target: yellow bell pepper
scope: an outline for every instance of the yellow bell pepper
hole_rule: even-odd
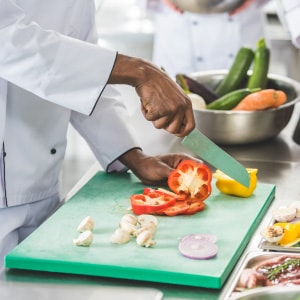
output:
[[[217,169],[215,173],[213,173],[213,177],[216,178],[216,186],[219,190],[222,193],[236,196],[241,197],[248,197],[252,195],[256,187],[257,183],[257,175],[258,169],[250,168],[246,168],[249,174],[250,178],[250,182],[249,187],[246,187],[240,183],[223,173],[222,171],[218,170]]]
[[[300,223],[293,223],[282,222],[278,223],[275,223],[274,226],[279,226],[283,228],[284,229],[284,233],[283,237],[279,240],[278,244],[284,246],[285,246],[294,242],[298,240],[300,235],[299,226]]]

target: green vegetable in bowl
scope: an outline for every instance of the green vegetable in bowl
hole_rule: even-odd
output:
[[[269,68],[270,54],[270,49],[266,46],[265,39],[262,39],[257,42],[257,47],[255,51],[253,69],[252,75],[250,77],[248,81],[247,87],[250,88],[259,88],[263,89],[266,88],[268,79],[267,77]]]
[[[216,88],[216,93],[221,97],[231,92],[241,88],[242,85],[248,77],[247,73],[253,61],[254,53],[252,49],[247,47],[242,47],[238,52],[232,65],[228,73]]]
[[[254,89],[242,88],[244,89],[239,89],[229,93],[223,96],[211,103],[206,106],[207,109],[220,110],[230,110],[236,106],[241,100],[250,94],[259,90],[260,89]]]

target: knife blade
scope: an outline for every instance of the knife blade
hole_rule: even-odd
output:
[[[250,178],[246,168],[235,159],[208,138],[197,129],[195,129],[185,137],[183,139],[181,142],[183,145],[196,154],[202,159],[211,165],[220,170],[227,175],[240,183],[245,186],[248,187],[250,183]]]

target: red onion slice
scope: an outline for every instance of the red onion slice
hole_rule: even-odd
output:
[[[204,234],[198,233],[200,234],[191,234],[184,236],[181,240],[187,239],[197,241],[206,241],[214,243],[218,242],[217,241],[217,236],[216,236],[212,234]]]
[[[210,240],[202,239],[202,235],[196,235],[199,237],[195,239],[195,235],[188,235],[186,236],[180,240],[178,248],[181,254],[186,257],[188,258],[195,259],[209,259],[215,257],[217,253],[218,249],[217,245],[213,242]],[[204,236],[207,238],[205,234]]]

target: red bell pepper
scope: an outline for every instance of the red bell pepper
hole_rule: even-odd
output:
[[[133,194],[130,198],[131,202],[131,206],[134,213],[138,215],[143,214],[152,214],[165,209],[172,205],[176,202],[176,198],[170,195],[165,194],[157,190],[152,190],[148,189],[147,191],[142,194]]]
[[[206,205],[202,202],[211,194],[212,187],[211,186],[212,174],[210,170],[206,165],[190,160],[183,160],[177,167],[168,177],[168,184],[171,191],[160,188],[156,189],[149,187],[145,187],[142,194],[133,194],[130,198],[133,212],[138,215],[143,214],[152,214],[173,216],[181,214],[190,215],[198,212],[204,209]]]
[[[189,208],[183,213],[186,215],[191,215],[201,211],[204,210],[205,206],[206,206],[204,202],[201,200],[197,201],[195,201],[189,204]]]
[[[168,185],[171,190],[175,193],[180,195],[185,194],[186,199],[195,200],[199,200],[204,201],[211,193],[212,189],[211,184],[212,178],[212,174],[209,168],[204,164],[196,162],[192,160],[183,160],[172,173],[168,176]]]

